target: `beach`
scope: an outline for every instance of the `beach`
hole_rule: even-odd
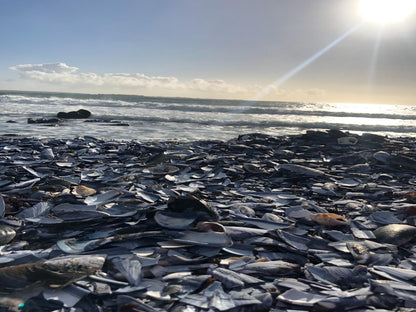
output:
[[[0,137],[0,213],[0,253],[0,305],[12,311],[171,311],[370,311],[405,311],[416,307],[415,217],[416,213],[416,143],[413,137],[389,137],[370,133],[356,134],[338,130],[305,131],[296,135],[275,136],[257,133],[241,135],[228,140],[160,141],[105,140],[87,136],[70,139],[5,136]]]
[[[416,0],[212,1],[79,1],[2,1],[2,45],[0,63],[0,312],[392,312],[416,312],[416,4]]]

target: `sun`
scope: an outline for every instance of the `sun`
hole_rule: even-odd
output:
[[[381,24],[385,24],[396,23],[404,20],[408,16],[413,13],[416,8],[416,0],[360,0],[360,12],[362,17],[365,21],[370,22]]]

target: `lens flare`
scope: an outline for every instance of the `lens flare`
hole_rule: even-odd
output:
[[[387,24],[400,22],[415,11],[416,7],[416,0],[360,0],[360,12],[362,17],[365,21],[370,22],[382,24]]]

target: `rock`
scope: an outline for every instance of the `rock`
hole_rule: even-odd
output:
[[[357,144],[358,140],[358,139],[354,137],[349,136],[347,137],[341,137],[337,139],[338,144],[343,145],[353,145]]]
[[[85,119],[90,117],[91,116],[91,112],[87,110],[83,109],[79,109],[78,111],[62,112],[58,112],[57,117],[63,119]]]

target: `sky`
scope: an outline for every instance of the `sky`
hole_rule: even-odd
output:
[[[360,0],[139,0],[0,0],[0,90],[54,91],[65,92],[133,94],[155,96],[176,96],[185,97],[317,102],[416,104],[416,12],[410,14],[400,22],[384,25],[363,20],[359,7]]]

